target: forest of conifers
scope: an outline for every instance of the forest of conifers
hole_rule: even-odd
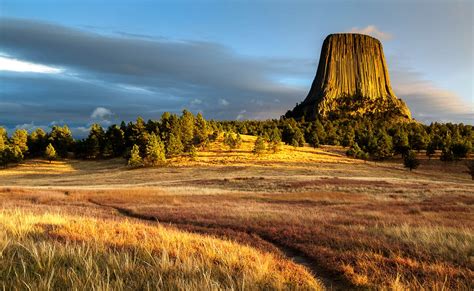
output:
[[[351,120],[296,121],[291,118],[285,118],[262,121],[253,120],[241,121],[225,121],[207,120],[199,113],[195,115],[184,109],[181,115],[164,112],[159,120],[145,120],[140,117],[134,122],[112,125],[105,129],[98,124],[92,124],[87,139],[75,139],[67,125],[54,127],[47,133],[40,127],[30,133],[23,129],[18,129],[9,136],[4,128],[0,127],[0,163],[4,166],[11,163],[16,163],[26,158],[46,157],[50,159],[57,158],[104,159],[119,157],[130,159],[132,154],[145,160],[150,153],[160,160],[182,155],[194,155],[196,151],[205,148],[208,143],[216,140],[222,132],[225,136],[224,142],[231,149],[239,146],[240,134],[259,136],[269,145],[270,152],[278,151],[278,146],[281,142],[298,147],[308,144],[313,147],[321,145],[340,145],[348,148],[347,154],[356,158],[382,160],[395,155],[405,155],[411,151],[424,151],[429,158],[437,151],[441,151],[440,159],[444,161],[452,161],[465,158],[472,149],[474,134],[472,125],[445,123],[434,123],[427,125],[416,122],[391,123],[386,121],[365,119]]]

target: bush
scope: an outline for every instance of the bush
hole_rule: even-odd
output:
[[[408,168],[411,172],[414,168],[415,169],[420,165],[420,161],[416,158],[416,153],[413,151],[409,151],[404,157],[404,167]]]
[[[142,157],[140,155],[140,150],[138,145],[134,144],[131,151],[129,160],[128,161],[128,166],[134,168],[142,167],[144,165]]]
[[[253,153],[258,155],[259,154],[263,153],[265,150],[265,143],[263,137],[259,136],[258,136],[255,142],[254,146]]]
[[[46,159],[51,163],[52,160],[56,159],[56,157],[57,155],[55,150],[51,143],[50,142],[46,148],[45,153],[45,155]]]

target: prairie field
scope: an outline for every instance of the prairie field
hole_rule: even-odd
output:
[[[176,158],[165,167],[128,169],[122,159],[99,161],[64,160],[60,161],[29,160],[17,166],[0,170],[0,286],[4,289],[86,289],[243,290],[271,290],[275,289],[308,290],[420,290],[469,290],[474,288],[474,184],[462,163],[442,163],[436,157],[429,160],[420,152],[421,166],[412,172],[404,169],[400,160],[395,159],[385,162],[366,162],[345,157],[343,148],[326,146],[317,149],[282,146],[280,153],[251,154],[254,137],[244,136],[241,149],[230,151],[220,143],[213,143],[194,158]]]

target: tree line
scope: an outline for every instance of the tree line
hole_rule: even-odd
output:
[[[39,127],[30,133],[23,129],[17,129],[9,138],[5,129],[0,126],[0,163],[4,166],[10,163],[16,163],[26,158],[45,157],[51,161],[56,158],[102,159],[125,157],[130,166],[157,165],[165,163],[167,159],[181,155],[194,156],[197,150],[206,147],[208,143],[215,140],[220,134],[224,132],[224,144],[231,149],[238,148],[241,143],[241,134],[259,136],[253,152],[260,153],[266,150],[277,152],[282,142],[297,147],[307,144],[313,147],[324,145],[340,145],[348,148],[346,155],[361,159],[383,160],[398,154],[409,162],[410,157],[417,156],[410,153],[424,151],[430,159],[437,150],[441,152],[440,159],[444,161],[454,161],[467,157],[474,141],[473,125],[445,123],[433,123],[429,125],[414,122],[408,123],[391,123],[383,120],[361,119],[297,121],[292,118],[284,118],[262,121],[251,120],[241,121],[224,121],[206,120],[200,112],[196,115],[185,109],[181,115],[164,112],[159,120],[145,120],[140,117],[134,122],[112,125],[105,129],[98,124],[92,124],[87,138],[78,140],[73,138],[71,131],[67,126],[54,126],[48,133]]]

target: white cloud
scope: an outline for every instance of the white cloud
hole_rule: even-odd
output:
[[[220,99],[219,102],[220,105],[224,106],[228,106],[229,104],[229,102],[225,99]]]
[[[193,98],[195,99],[191,100],[191,105],[197,105],[202,104],[202,100],[197,98]]]
[[[5,57],[0,55],[0,71],[26,72],[40,73],[55,74],[62,72],[64,70],[44,65],[32,63],[15,59]]]
[[[413,117],[423,122],[441,121],[442,122],[474,122],[474,104],[467,102],[457,94],[447,89],[439,87],[431,81],[423,78],[422,74],[407,68],[393,71],[392,78],[393,88],[397,96],[405,101],[411,110]]]
[[[359,33],[369,35],[381,40],[388,40],[392,39],[393,36],[389,33],[380,31],[375,25],[369,25],[367,26],[362,28],[356,27],[352,27],[349,32],[355,33]]]
[[[112,113],[109,109],[102,107],[97,107],[92,113],[90,117],[92,119],[104,119],[107,117],[112,115]]]

